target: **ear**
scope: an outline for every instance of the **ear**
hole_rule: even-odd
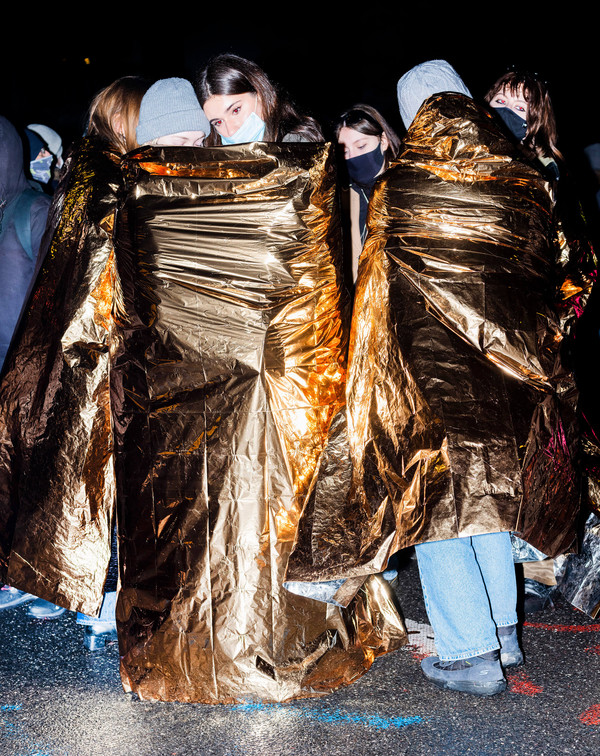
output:
[[[381,138],[381,149],[383,153],[385,153],[389,147],[389,141],[387,135],[383,131]]]
[[[119,112],[112,116],[111,121],[111,125],[114,132],[120,136],[125,137],[124,123],[123,122],[122,114]]]
[[[256,93],[256,102],[255,111],[254,111],[258,117],[262,120],[264,120],[264,110],[262,101],[258,93]]]

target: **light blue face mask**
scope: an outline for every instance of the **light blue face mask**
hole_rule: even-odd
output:
[[[222,144],[227,145],[239,144],[263,140],[266,125],[264,121],[257,116],[256,112],[252,112],[246,119],[240,128],[231,136],[227,136],[221,135]]]
[[[31,161],[30,162],[30,170],[32,178],[42,183],[47,184],[51,178],[51,167],[53,159],[52,155],[44,157]]]

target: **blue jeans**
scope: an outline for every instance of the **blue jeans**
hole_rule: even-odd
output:
[[[449,661],[476,656],[501,647],[495,629],[517,623],[516,606],[517,594],[515,573],[509,532],[501,532],[420,544],[415,547],[427,613],[435,634],[436,649],[441,660]]]
[[[113,591],[104,593],[103,601],[99,615],[97,618],[77,612],[76,620],[78,624],[94,626],[98,630],[108,630],[116,627],[116,620],[115,616],[117,591]]]

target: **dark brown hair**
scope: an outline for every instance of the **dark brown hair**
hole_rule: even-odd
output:
[[[150,85],[149,81],[137,76],[125,76],[117,80],[97,93],[89,107],[87,134],[97,136],[108,144],[112,149],[123,154],[139,146],[136,139],[136,129],[139,117],[139,111],[142,99]],[[119,116],[123,133],[116,130],[115,120]]]
[[[499,78],[489,90],[485,96],[486,101],[490,102],[498,93],[506,91],[515,97],[520,91],[528,105],[527,120],[527,132],[522,144],[531,150],[540,158],[552,157],[560,160],[564,159],[557,147],[557,132],[554,111],[547,85],[537,74],[528,72],[510,71]]]
[[[347,127],[367,135],[373,135],[380,138],[385,134],[388,141],[388,147],[384,154],[385,161],[384,168],[388,166],[398,153],[400,148],[400,139],[379,111],[371,106],[363,104],[357,104],[341,115],[335,127],[335,135],[337,140],[342,127]]]
[[[212,95],[236,95],[250,92],[256,94],[260,101],[266,127],[264,141],[281,141],[285,135],[296,134],[302,141],[322,141],[323,137],[320,127],[314,119],[308,116],[300,115],[288,97],[272,83],[265,73],[256,63],[233,54],[220,54],[209,61],[199,77],[197,85],[197,95],[202,106]],[[217,145],[222,142],[214,127],[205,141],[206,146]]]

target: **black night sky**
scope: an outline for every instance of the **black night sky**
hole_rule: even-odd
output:
[[[183,75],[191,80],[213,54],[230,51],[252,59],[289,92],[301,109],[311,112],[330,135],[329,126],[344,109],[359,101],[375,105],[402,134],[396,101],[396,80],[410,67],[430,58],[445,58],[454,65],[475,97],[480,99],[490,84],[512,64],[539,72],[549,81],[558,117],[560,145],[568,156],[592,141],[600,141],[597,113],[598,41],[588,30],[597,22],[580,15],[574,2],[567,14],[542,22],[536,9],[546,4],[518,4],[512,17],[509,5],[491,11],[491,4],[475,6],[467,16],[468,5],[423,5],[416,11],[385,11],[375,4],[328,10],[331,6],[293,4],[290,9],[271,13],[264,7],[242,17],[231,4],[223,4],[220,12],[200,6],[194,11],[179,5],[127,17],[99,6],[86,6],[87,20],[57,14],[50,23],[40,23],[32,35],[24,22],[14,25],[16,38],[12,50],[4,43],[0,52],[3,74],[0,90],[0,112],[20,127],[34,120],[54,127],[67,143],[81,133],[88,104],[95,92],[122,74],[140,74],[152,79]],[[496,21],[492,13],[505,16]]]

